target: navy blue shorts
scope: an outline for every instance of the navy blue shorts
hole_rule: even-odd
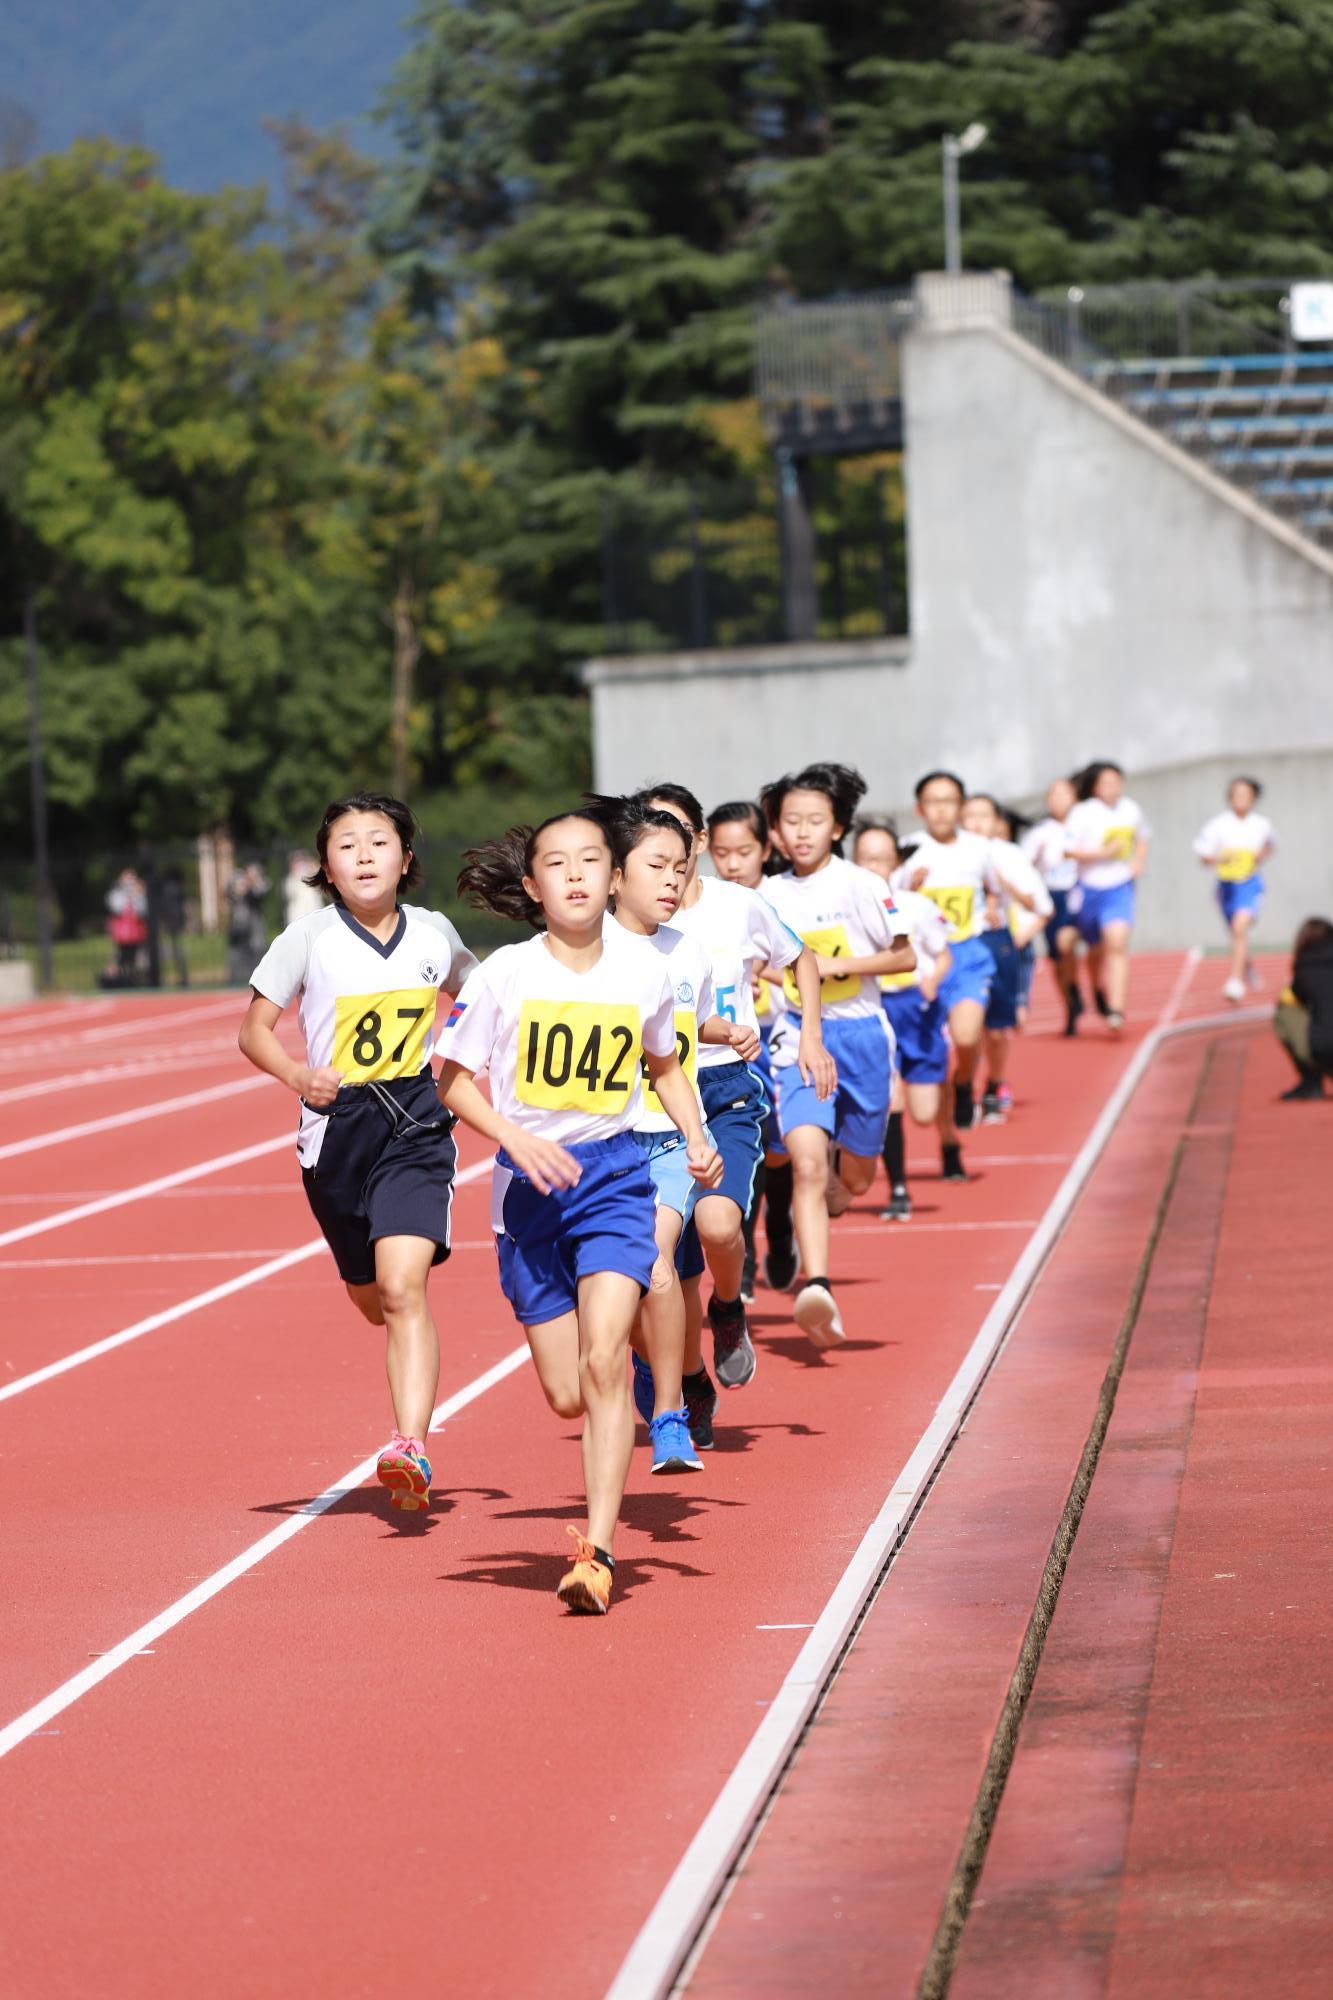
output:
[[[737,1061],[699,1069],[697,1079],[708,1133],[723,1162],[723,1178],[716,1188],[700,1189],[697,1200],[720,1194],[736,1202],[743,1216],[749,1213],[757,1170],[764,1152],[764,1130],[770,1107],[767,1091],[757,1069]],[[705,1266],[693,1215],[682,1232],[676,1255],[677,1272],[683,1279],[698,1276]]]
[[[926,1003],[918,987],[887,989],[883,996],[884,1009],[895,1036],[895,1065],[904,1082],[910,1084],[942,1084],[948,1076],[950,1049],[946,1034],[946,1017],[940,997]]]
[[[427,1070],[412,1078],[344,1086],[331,1106],[315,1165],[302,1168],[303,1185],[314,1217],[331,1248],[342,1280],[360,1286],[375,1281],[374,1243],[381,1237],[412,1236],[435,1242],[434,1264],[448,1259],[456,1152],[452,1131],[454,1120],[439,1103],[432,1075]]]
[[[1076,919],[1069,907],[1070,890],[1050,889],[1049,893],[1054,907],[1052,915],[1045,924],[1045,936],[1048,953],[1052,958],[1059,957],[1057,940],[1061,931],[1076,927]]]
[[[1256,873],[1242,881],[1219,881],[1217,888],[1219,906],[1225,923],[1230,927],[1233,916],[1242,911],[1248,912],[1257,917],[1263,901],[1265,884],[1261,875]]]
[[[993,959],[995,970],[984,1018],[986,1028],[996,1030],[1012,1029],[1016,1026],[1020,1001],[1022,974],[1021,954],[1008,928],[991,930],[983,934],[983,940]]]
[[[493,1209],[501,1286],[520,1324],[536,1327],[576,1308],[578,1280],[598,1272],[618,1272],[633,1279],[646,1293],[657,1254],[655,1235],[656,1202],[647,1157],[635,1133],[627,1132],[610,1139],[566,1145],[583,1169],[577,1186],[542,1195],[502,1150],[497,1153],[493,1187]]]

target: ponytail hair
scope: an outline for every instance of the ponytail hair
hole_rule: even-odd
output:
[[[535,827],[519,826],[482,845],[466,850],[457,880],[458,896],[473,906],[511,921],[526,923],[536,931],[545,928],[544,908],[524,888],[524,877],[530,878],[540,838],[551,826],[580,819],[595,827],[615,859],[616,847],[603,817],[594,804],[550,816]]]

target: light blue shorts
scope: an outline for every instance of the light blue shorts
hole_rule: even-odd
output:
[[[803,1082],[798,1064],[785,1065],[776,1070],[779,1122],[784,1139],[799,1125],[813,1125],[826,1132],[850,1153],[865,1158],[877,1158],[882,1151],[887,1130],[893,1062],[893,1032],[882,1010],[871,1016],[824,1020],[822,1037],[838,1068],[838,1086],[833,1096],[821,1102],[813,1085]]]
[[[635,1135],[646,1156],[658,1208],[666,1207],[675,1211],[684,1221],[689,1219],[699,1185],[689,1171],[686,1140],[675,1128],[668,1131],[639,1132]]]

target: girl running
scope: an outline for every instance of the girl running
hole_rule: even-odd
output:
[[[691,1171],[685,1141],[645,1076],[643,1110],[635,1130],[655,1188],[657,1256],[643,1306],[633,1360],[635,1404],[648,1428],[654,1474],[703,1469],[691,1436],[683,1389],[686,1307],[674,1256],[701,1185],[716,1185],[723,1171],[720,1156],[710,1151],[708,1180]],[[605,920],[661,956],[674,991],[677,1055],[695,1091],[700,1042],[734,1048],[742,1058],[756,1046],[758,1037],[715,1014],[710,964],[701,944],[670,926],[686,879],[691,841],[674,815],[618,800],[596,802],[620,814],[619,863],[611,880],[615,914]],[[698,1442],[706,1449],[713,1443],[709,1425]],[[640,1339],[647,1355],[636,1351]]]
[[[760,795],[770,826],[776,828],[790,867],[769,881],[766,894],[783,921],[817,956],[823,1029],[837,1071],[835,1092],[824,1095],[795,1070],[786,1034],[772,1043],[780,1127],[793,1164],[795,1227],[807,1280],[795,1300],[794,1317],[815,1346],[824,1349],[846,1338],[829,1277],[829,1195],[831,1179],[853,1197],[871,1187],[885,1141],[889,1112],[892,1039],[877,984],[879,975],[910,970],[916,961],[891,893],[881,880],[843,859],[840,845],[866,787],[859,773],[838,764],[818,763],[769,784]],[[786,997],[804,1031],[814,999],[790,987]]]
[[[1066,820],[1066,853],[1078,866],[1079,879],[1068,906],[1088,949],[1088,965],[1096,1005],[1112,1034],[1123,1031],[1129,979],[1128,954],[1134,919],[1137,884],[1145,866],[1152,831],[1140,807],[1125,795],[1123,770],[1114,762],[1102,761],[1089,765],[1079,779],[1079,799]]]
[[[764,1153],[756,1175],[754,1196],[744,1225],[746,1256],[741,1298],[748,1303],[753,1296],[756,1267],[755,1228],[762,1199],[765,1216],[765,1280],[771,1290],[786,1291],[793,1282],[798,1268],[792,1229],[791,1166],[776,1122],[776,1097],[769,1052],[771,1033],[786,1009],[780,978],[769,979],[760,972],[752,979],[752,994],[762,1047],[752,1063],[762,1076],[770,1107],[764,1122]],[[709,857],[719,879],[761,891],[774,849],[762,809],[754,801],[734,801],[715,808],[707,820]]]
[[[716,1398],[702,1362],[698,1281],[706,1262],[715,1286],[708,1305],[717,1378],[724,1388],[738,1389],[752,1379],[757,1362],[740,1294],[744,1269],[743,1220],[750,1210],[768,1104],[761,1077],[730,1048],[702,1046],[700,1052],[699,1086],[710,1134],[723,1159],[723,1177],[719,1187],[698,1197],[677,1256],[687,1300],[686,1398],[692,1433],[698,1443],[697,1419],[709,1421]],[[702,806],[686,787],[668,782],[636,794],[637,802],[672,812],[686,828],[692,845],[687,883],[671,926],[699,940],[711,958],[716,1008],[724,1018],[757,1033],[752,987],[756,971],[769,965],[789,969],[812,1008],[819,988],[815,956],[780,922],[768,900],[742,885],[699,876],[697,866],[707,841]],[[802,1074],[822,1096],[835,1086],[835,1068],[824,1050],[816,1006],[802,1027],[793,1056]]]
[[[884,1009],[894,1036],[894,1067],[888,1124],[883,1153],[890,1198],[880,1217],[890,1221],[910,1221],[913,1206],[906,1182],[904,1110],[919,1128],[936,1127],[949,1065],[949,1047],[939,990],[950,969],[947,920],[934,902],[911,890],[894,890],[894,900],[917,957],[912,971],[880,975]],[[892,821],[861,818],[853,826],[853,861],[888,882],[909,857],[899,847]]]
[[[1231,938],[1231,970],[1222,990],[1228,1001],[1239,1002],[1258,981],[1250,956],[1251,932],[1261,909],[1265,886],[1261,868],[1276,846],[1272,823],[1255,809],[1263,790],[1258,780],[1237,776],[1227,789],[1228,810],[1209,819],[1194,842],[1194,850],[1205,866],[1215,870],[1219,908]]]
[[[984,1018],[987,1077],[981,1108],[983,1123],[1003,1123],[1013,1102],[1005,1079],[1011,1034],[1025,1020],[1031,941],[1053,913],[1054,905],[1036,869],[1010,838],[1010,822],[992,796],[978,793],[965,802],[960,820],[965,830],[990,842],[993,867],[1000,879],[1000,894],[988,898],[988,927],[982,937],[994,960],[995,972]]]
[[[943,1180],[966,1181],[959,1134],[973,1126],[975,1115],[973,1083],[996,964],[983,938],[988,925],[987,896],[998,896],[1001,888],[988,841],[959,827],[965,793],[962,781],[952,772],[937,769],[920,778],[916,788],[917,812],[927,829],[892,885],[918,891],[935,903],[947,920],[951,965],[940,992],[953,1048],[953,1106],[942,1096],[939,1114]]]
[[[1078,866],[1067,856],[1067,819],[1077,799],[1077,789],[1072,779],[1061,777],[1052,782],[1045,795],[1046,815],[1025,833],[1018,843],[1043,880],[1052,899],[1053,913],[1046,926],[1046,946],[1066,1013],[1065,1036],[1073,1037],[1084,1006],[1077,981],[1077,928],[1069,908],[1069,897],[1078,882]]]
[[[685,1137],[690,1174],[705,1181],[713,1170],[694,1095],[677,1056],[674,990],[663,957],[617,926],[604,926],[617,858],[614,829],[591,807],[556,816],[533,830],[521,828],[466,854],[458,891],[493,913],[528,922],[542,934],[496,951],[466,980],[442,1038],[441,1102],[497,1147],[491,1203],[501,1285],[527,1336],[541,1387],[559,1417],[584,1417],[582,1449],[587,1498],[586,1533],[570,1527],[576,1557],[557,1590],[570,1610],[601,1614],[608,1610],[614,1569],[612,1545],[635,1436],[626,1362],[630,1334],[657,1257],[653,1181],[635,1131],[644,1110],[640,1062],[668,1115]],[[473,1079],[489,1072],[490,1102]]]
[[[329,804],[316,836],[318,867],[307,880],[332,898],[330,905],[291,924],[275,940],[250,977],[252,997],[238,1037],[243,1055],[298,1094],[301,1106],[297,1148],[306,1195],[352,1301],[368,1322],[384,1327],[395,1434],[378,1459],[377,1475],[399,1509],[427,1508],[432,1470],[425,1446],[439,1375],[439,1340],[426,1297],[429,1270],[448,1258],[455,1152],[451,1126],[436,1097],[430,1061],[438,992],[456,993],[478,964],[442,913],[399,903],[399,894],[419,882],[414,819],[407,805],[388,795],[363,791]],[[298,997],[306,1060],[289,1057],[274,1031],[282,1012]]]

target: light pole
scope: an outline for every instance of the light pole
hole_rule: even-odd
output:
[[[961,272],[961,228],[958,160],[964,155],[970,153],[982,144],[988,135],[988,128],[984,123],[973,122],[959,135],[946,134],[943,139],[943,189],[945,264],[946,273],[957,274]]]

